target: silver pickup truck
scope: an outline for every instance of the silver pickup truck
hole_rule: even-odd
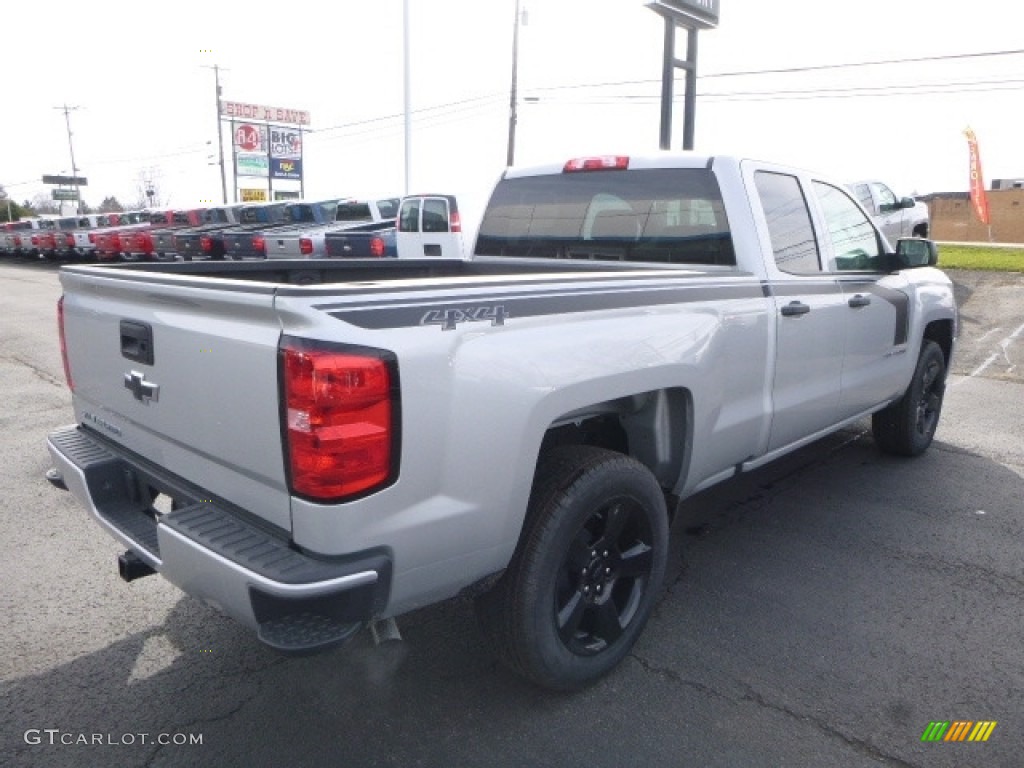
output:
[[[874,217],[876,224],[886,237],[893,242],[900,238],[909,237],[928,238],[930,221],[930,212],[926,203],[918,201],[911,197],[899,197],[885,184],[879,181],[868,180],[856,182],[849,185],[854,195],[868,213]]]
[[[58,326],[76,423],[49,434],[53,484],[69,489],[121,546],[120,572],[128,580],[154,572],[252,627],[261,640],[282,651],[309,652],[338,645],[366,625],[463,593],[475,595],[481,622],[499,657],[528,679],[554,689],[579,689],[612,670],[628,652],[652,612],[665,573],[670,519],[678,501],[870,415],[876,442],[883,451],[915,456],[932,443],[958,328],[953,291],[929,240],[902,239],[893,251],[844,187],[806,171],[726,156],[664,153],[655,155],[574,158],[554,165],[507,170],[489,199],[470,260],[302,261],[64,266]]]
[[[368,200],[342,199],[338,201],[333,219],[330,223],[276,231],[267,234],[265,240],[266,259],[320,259],[329,257],[326,246],[326,235],[331,232],[352,230],[359,231],[371,231],[387,229],[394,226],[400,198],[369,199]]]

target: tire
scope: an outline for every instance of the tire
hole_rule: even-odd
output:
[[[508,568],[493,589],[477,600],[478,616],[500,659],[515,671],[542,687],[563,691],[582,689],[611,671],[628,654],[647,621],[658,597],[667,562],[668,520],[663,493],[653,475],[642,464],[622,454],[586,445],[555,448],[541,457],[520,542]]]
[[[938,344],[929,340],[924,340],[910,385],[902,398],[897,402],[874,414],[872,418],[872,430],[875,441],[883,452],[905,456],[918,456],[931,445],[940,416],[945,387],[946,369],[944,354]]]

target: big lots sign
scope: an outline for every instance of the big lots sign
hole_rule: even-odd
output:
[[[270,134],[271,156],[282,158],[299,158],[302,153],[302,138],[300,130],[270,126]]]

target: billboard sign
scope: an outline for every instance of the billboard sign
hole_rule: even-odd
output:
[[[274,201],[285,200],[296,200],[300,199],[300,193],[295,191],[284,191],[274,190]]]
[[[248,154],[240,153],[236,155],[236,175],[241,176],[248,176],[267,177],[269,169],[268,157],[264,154]]]
[[[297,158],[271,158],[270,171],[271,177],[277,179],[284,179],[301,180],[302,176],[302,160]]]
[[[310,125],[311,120],[309,111],[229,101],[220,101],[221,113],[224,118],[253,120],[306,126]]]
[[[267,130],[266,126],[242,123],[235,126],[234,131],[234,144],[237,152],[260,153],[265,153],[267,149]]]
[[[302,136],[300,130],[275,126],[270,126],[270,153],[272,158],[297,158],[302,156]]]
[[[719,12],[720,0],[655,0],[651,2],[646,2],[647,7],[674,20],[681,25],[699,29],[708,29],[717,27],[719,22]]]
[[[73,201],[78,200],[78,191],[74,189],[55,189],[51,191],[52,199],[59,201]]]
[[[42,183],[46,184],[76,186],[87,186],[87,179],[84,177],[71,176],[53,175],[42,175]]]

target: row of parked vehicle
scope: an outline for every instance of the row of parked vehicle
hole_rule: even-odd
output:
[[[40,259],[108,262],[127,261],[354,258],[419,257],[462,257],[461,227],[456,200],[451,195],[417,195],[376,199],[335,198],[315,201],[285,201],[170,210],[146,210],[61,217],[39,217],[6,224],[0,234],[0,254]],[[400,254],[399,239],[405,244]]]

